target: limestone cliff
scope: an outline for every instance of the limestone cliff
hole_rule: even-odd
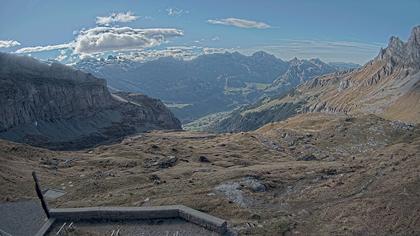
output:
[[[105,80],[98,79],[91,75],[60,64],[47,65],[32,58],[0,53],[0,138],[56,149],[74,149],[88,147],[103,142],[117,139],[129,134],[154,129],[181,129],[180,123],[170,112],[166,107],[158,104],[152,99],[145,96],[141,103],[132,103],[113,95],[108,91]]]

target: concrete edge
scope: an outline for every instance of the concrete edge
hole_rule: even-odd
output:
[[[50,218],[41,228],[35,235],[36,236],[43,236],[48,232],[55,221],[55,219],[54,218]]]
[[[227,230],[227,222],[224,220],[208,214],[202,212],[185,206],[179,206],[179,217],[189,222],[191,222],[201,226],[207,229],[217,232],[221,234],[225,233]]]
[[[76,208],[60,208],[50,209],[51,218],[44,225],[36,235],[41,236],[46,234],[54,222],[56,220],[75,221],[79,220],[96,219],[127,220],[135,220],[175,218],[180,218],[212,231],[223,234],[227,231],[227,222],[224,220],[182,205],[169,205],[167,206],[143,207],[98,207]]]
[[[72,208],[50,209],[50,216],[58,220],[73,220],[96,219],[105,219],[103,218],[114,220],[146,219],[163,218],[175,218],[179,217],[178,208],[171,206],[154,207],[100,207],[78,208]]]

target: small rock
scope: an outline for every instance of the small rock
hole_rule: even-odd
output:
[[[312,154],[307,154],[309,155],[305,155],[303,156],[298,158],[297,160],[300,161],[313,161],[317,160],[316,156]]]
[[[169,157],[159,161],[159,167],[162,168],[166,168],[174,166],[178,160],[178,158],[174,156],[169,156]]]
[[[154,174],[153,173],[150,177],[149,175],[149,179],[153,181],[160,181],[160,177],[158,175]]]
[[[178,158],[174,156],[168,156],[170,157],[163,158],[153,163],[152,162],[152,166],[158,166],[158,167],[163,169],[164,168],[168,168],[173,166],[177,164]]]
[[[336,175],[337,174],[337,170],[335,169],[325,169],[321,171],[323,172],[321,173],[323,173],[327,175]]]
[[[158,185],[162,182],[160,177],[158,175],[154,174],[153,173],[150,177],[149,175],[149,179],[154,182],[153,183],[153,184]]]
[[[205,156],[200,156],[199,159],[200,162],[206,163],[210,163],[210,160]]]
[[[261,216],[257,214],[252,214],[251,217],[251,219],[256,220],[260,220],[261,218]]]

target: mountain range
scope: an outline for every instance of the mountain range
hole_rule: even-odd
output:
[[[276,98],[265,98],[253,104],[234,111],[227,115],[222,119],[216,119],[207,129],[220,132],[254,130],[268,123],[284,120],[299,113],[316,112],[341,113],[349,115],[368,114],[374,114],[392,120],[398,120],[411,123],[420,123],[420,26],[413,28],[407,43],[396,37],[391,37],[387,48],[381,50],[378,56],[360,68],[348,71],[334,73],[317,77],[302,84],[291,91]]]
[[[72,66],[93,74],[98,77],[106,79],[110,88],[119,91],[125,91],[141,93],[163,100],[166,104],[183,123],[187,123],[204,116],[218,112],[229,111],[243,105],[249,104],[257,101],[263,97],[280,94],[303,82],[320,75],[348,69],[357,68],[358,64],[344,63],[325,63],[318,59],[284,61],[272,55],[259,50],[250,56],[246,56],[236,52],[215,53],[202,55],[190,60],[186,60],[169,57],[160,58],[152,61],[140,62],[121,58],[114,56],[99,60],[92,58],[85,58]]]

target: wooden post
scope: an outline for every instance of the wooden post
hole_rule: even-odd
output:
[[[42,206],[43,209],[48,219],[49,217],[50,219],[50,215],[48,207],[46,203],[40,187],[38,179],[36,174],[34,170],[32,173],[33,178],[35,182],[35,188],[37,195],[41,202]]]

